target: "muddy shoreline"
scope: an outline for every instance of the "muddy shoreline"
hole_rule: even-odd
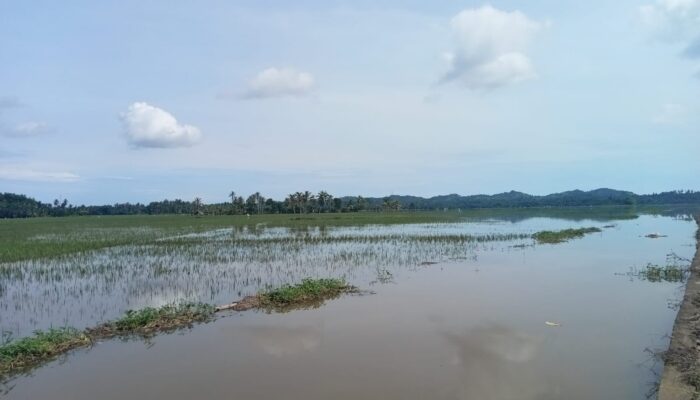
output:
[[[696,236],[696,252],[691,264],[690,271],[683,300],[674,324],[670,345],[664,356],[664,369],[659,388],[658,400],[687,400],[700,398],[700,215],[696,215],[695,219],[699,226]]]

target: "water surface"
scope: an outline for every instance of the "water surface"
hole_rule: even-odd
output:
[[[293,230],[281,228],[224,229],[171,240],[171,245],[118,248],[58,259],[20,263],[25,277],[6,277],[2,294],[2,324],[15,325],[20,333],[62,319],[86,326],[137,305],[157,305],[182,298],[222,304],[266,286],[297,281],[303,277],[338,276],[375,293],[371,295],[347,296],[318,308],[281,314],[233,313],[180,334],[161,335],[149,341],[109,341],[71,355],[10,383],[10,399],[237,398],[342,399],[373,398],[396,399],[644,399],[661,368],[645,349],[663,349],[677,312],[673,306],[682,296],[682,283],[649,282],[627,273],[648,263],[664,264],[669,253],[690,259],[694,252],[694,222],[644,215],[634,219],[611,222],[534,218],[513,222],[496,219],[445,224],[422,224]],[[614,225],[584,238],[557,245],[539,245],[523,236],[542,229]],[[69,279],[43,278],[31,268],[58,267]],[[455,236],[501,235],[485,241],[456,240]],[[67,272],[77,259],[89,266],[80,275]],[[658,240],[643,237],[651,231],[669,235]],[[545,320],[560,323],[560,327],[547,327]]]

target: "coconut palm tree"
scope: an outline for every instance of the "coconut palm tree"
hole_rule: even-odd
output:
[[[235,191],[231,191],[229,195],[229,196],[231,199],[231,213],[233,214],[235,213],[235,209],[236,195]]]
[[[332,196],[325,191],[320,191],[317,196],[318,201],[320,210],[321,211],[323,212],[328,211],[328,207],[330,204],[332,200]]]
[[[195,197],[195,198],[193,201],[194,214],[200,214],[202,213],[201,209],[203,204],[202,199],[199,197]]]

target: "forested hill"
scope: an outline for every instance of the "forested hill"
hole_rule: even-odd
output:
[[[463,196],[456,194],[444,195],[427,198],[412,196],[391,195],[387,198],[391,201],[397,202],[403,208],[430,209],[458,209],[481,208],[540,207],[615,205],[679,204],[700,204],[700,191],[677,191],[640,195],[631,192],[603,188],[589,191],[575,190],[541,196],[514,191],[491,195],[475,195]],[[366,198],[370,205],[375,206],[387,202],[386,198]]]
[[[175,214],[242,214],[375,211],[390,210],[426,210],[492,208],[542,207],[620,205],[687,204],[700,204],[700,191],[677,191],[640,195],[631,192],[608,189],[598,189],[590,191],[575,190],[541,196],[514,191],[491,195],[475,195],[463,196],[455,194],[437,196],[428,198],[396,195],[379,198],[365,198],[361,196],[334,197],[328,193],[297,192],[280,201],[263,197],[260,193],[255,193],[245,198],[231,194],[232,202],[205,204],[198,198],[191,201],[179,200],[164,200],[147,204],[135,203],[121,203],[110,205],[79,206],[71,204],[67,200],[44,203],[20,194],[0,193],[0,218],[19,218],[44,216],[93,215]]]

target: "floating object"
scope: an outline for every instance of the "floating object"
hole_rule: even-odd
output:
[[[645,236],[645,237],[650,238],[658,238],[667,237],[667,235],[662,235],[658,233],[651,233],[646,235]]]
[[[562,325],[559,323],[548,321],[546,321],[545,324],[546,326],[555,327],[559,327]]]

